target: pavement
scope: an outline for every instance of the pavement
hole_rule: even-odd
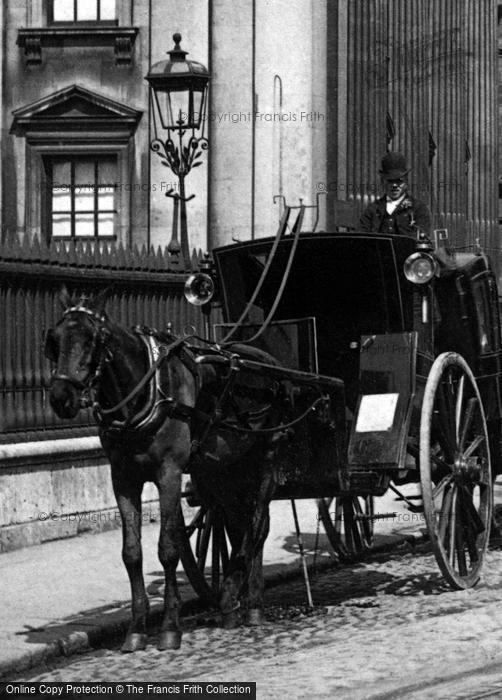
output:
[[[97,534],[84,534],[73,538],[49,542],[0,555],[0,598],[2,602],[2,625],[0,629],[0,678],[6,680],[57,656],[67,656],[90,647],[98,646],[108,639],[123,636],[129,622],[130,610],[130,593],[128,579],[121,558],[121,533],[119,529]],[[302,566],[290,502],[277,500],[271,504],[271,530],[264,551],[264,569],[266,582],[270,585],[285,577],[302,575]],[[297,501],[300,528],[309,566],[322,567],[335,562],[329,543],[318,521],[315,501]],[[158,523],[150,523],[143,527],[143,548],[145,581],[150,598],[152,623],[159,619],[162,603],[163,573],[157,558]],[[412,522],[404,515],[377,522],[375,546],[381,549],[389,548],[399,542],[420,539],[424,531],[424,522]],[[195,603],[195,595],[180,565],[177,573],[185,612]],[[396,506],[377,498],[376,513],[395,511]]]

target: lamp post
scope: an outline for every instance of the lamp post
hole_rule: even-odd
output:
[[[200,63],[186,59],[187,52],[180,48],[181,35],[177,33],[172,36],[175,43],[174,49],[168,51],[169,59],[157,63],[152,66],[146,78],[150,86],[150,100],[155,136],[150,145],[151,149],[160,155],[163,164],[170,168],[179,180],[179,191],[171,189],[165,195],[174,199],[173,226],[172,238],[168,246],[169,253],[177,254],[181,251],[187,265],[190,259],[186,209],[186,203],[196,195],[185,196],[185,179],[191,169],[202,164],[202,154],[208,147],[208,141],[204,134],[205,129],[209,75],[207,69]],[[178,243],[178,214],[180,239]],[[163,140],[163,132],[168,132]]]

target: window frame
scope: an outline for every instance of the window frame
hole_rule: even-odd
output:
[[[83,144],[74,141],[56,144],[50,141],[44,143],[34,142],[28,138],[26,153],[26,190],[36,196],[25,196],[25,214],[26,230],[33,235],[40,235],[47,245],[51,244],[52,227],[50,221],[52,192],[45,164],[48,159],[64,156],[70,157],[92,153],[107,156],[115,155],[117,159],[117,187],[115,197],[115,215],[114,236],[92,237],[57,237],[52,241],[84,241],[117,240],[126,244],[130,243],[131,227],[131,196],[126,186],[121,188],[120,183],[128,182],[132,154],[130,143],[101,143],[96,140],[91,143]]]
[[[74,7],[73,10],[74,20],[54,20],[54,7],[53,9],[54,0],[47,0],[46,11],[46,20],[48,26],[62,27],[81,26],[94,26],[98,27],[107,26],[118,26],[119,24],[120,2],[115,1],[115,13],[116,17],[112,19],[81,20],[77,19],[77,13],[78,3],[85,0],[73,0]],[[97,0],[97,13],[99,18],[101,6],[101,0]]]
[[[118,189],[117,176],[114,183],[98,184],[98,166],[99,160],[114,159],[115,163],[116,176],[118,172],[118,162],[117,153],[102,153],[58,154],[54,155],[46,154],[42,159],[46,177],[46,196],[45,215],[42,220],[42,224],[47,241],[60,240],[65,241],[92,240],[96,241],[117,239],[116,231],[118,210],[117,205],[117,195]],[[75,184],[75,162],[89,160],[94,162],[94,182],[88,186],[93,188],[93,202],[94,206],[92,210],[75,210],[75,198],[79,184]],[[53,168],[56,161],[70,162],[70,192],[71,204],[70,211],[53,212],[53,195],[54,189]],[[65,236],[61,235],[54,236],[53,227],[53,218],[55,213],[70,214],[71,233]],[[77,214],[93,214],[93,225],[94,233],[90,235],[76,235],[75,228]],[[100,210],[98,193],[100,188],[114,188],[114,208],[110,210]],[[113,234],[99,234],[98,218],[100,213],[113,213]],[[66,186],[67,183],[60,183]]]

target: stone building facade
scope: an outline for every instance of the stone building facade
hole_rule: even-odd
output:
[[[192,170],[187,181],[188,194],[197,194],[188,206],[190,247],[205,249],[237,239],[274,234],[283,201],[313,203],[319,194],[321,228],[337,225],[337,201],[365,202],[377,193],[379,159],[386,149],[403,150],[412,164],[412,185],[430,202],[438,226],[448,226],[459,244],[468,245],[478,238],[490,248],[496,247],[497,222],[496,0],[449,0],[443,4],[428,0],[164,0],[8,0],[2,5],[3,45],[1,69],[2,232],[49,238],[69,232],[72,205],[51,195],[50,187],[72,177],[114,187],[90,207],[101,223],[94,226],[82,215],[74,224],[73,235],[114,237],[126,244],[167,245],[171,233],[173,203],[164,196],[177,180],[149,149],[152,125],[145,74],[173,45],[171,35],[179,30],[189,57],[207,65],[212,75],[207,126],[210,148],[203,167]]]

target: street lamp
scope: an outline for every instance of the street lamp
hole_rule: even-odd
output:
[[[208,147],[208,141],[204,134],[209,74],[206,68],[200,63],[186,59],[187,52],[180,48],[181,35],[177,33],[172,36],[176,46],[168,52],[170,58],[152,65],[146,79],[150,86],[150,100],[155,136],[150,145],[151,149],[160,155],[163,164],[169,167],[179,180],[179,191],[169,190],[166,195],[174,199],[173,228],[172,238],[168,247],[170,253],[177,254],[181,252],[187,264],[190,259],[190,254],[187,227],[186,203],[196,195],[185,197],[185,178],[192,168],[202,165],[201,156]],[[179,220],[180,242],[178,242],[178,210]],[[167,135],[164,141],[162,131],[166,131]]]

